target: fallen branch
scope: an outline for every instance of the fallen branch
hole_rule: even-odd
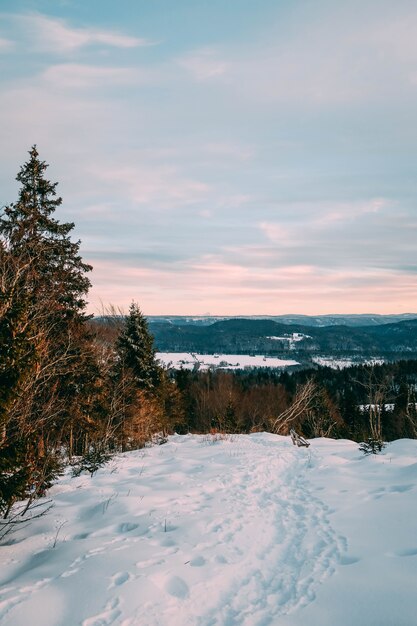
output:
[[[290,434],[292,441],[293,445],[297,445],[297,447],[309,447],[310,443],[305,439],[294,431],[294,429],[290,429]]]

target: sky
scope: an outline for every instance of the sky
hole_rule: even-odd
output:
[[[47,164],[49,180],[59,181],[58,192],[64,199],[56,218],[75,222],[74,237],[81,239],[81,256],[94,267],[88,309],[95,314],[110,303],[124,309],[135,299],[146,314],[250,315],[417,312],[417,5],[415,0],[337,0],[118,0],[0,0],[0,207],[16,200],[18,188],[15,177],[33,143]]]

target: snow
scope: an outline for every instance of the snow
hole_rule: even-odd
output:
[[[380,365],[384,363],[384,359],[380,358],[361,359],[357,359],[353,360],[348,358],[344,358],[336,359],[332,357],[314,356],[311,360],[318,365],[335,369],[342,369],[350,367],[356,365]]]
[[[295,365],[299,365],[297,361],[290,359],[283,359],[258,355],[226,354],[210,354],[186,353],[170,352],[172,353],[157,352],[156,357],[161,363],[172,368],[195,369],[206,370],[210,368],[239,369],[259,367],[281,368]]]
[[[18,531],[0,551],[0,623],[5,626],[268,626],[353,626],[411,626],[416,623],[417,531],[417,441],[401,440],[389,444],[381,455],[363,457],[355,442],[315,438],[308,449],[293,447],[289,438],[259,433],[221,438],[210,436],[172,436],[167,444],[120,455],[93,476],[63,477],[50,491],[56,506],[47,514]]]
[[[301,341],[305,339],[311,339],[310,335],[303,334],[303,333],[294,332],[289,335],[283,336],[267,336],[266,339],[284,342],[288,345],[289,349],[294,350],[297,348],[296,344]]]
[[[290,335],[282,336],[268,336],[265,338],[272,340],[294,342],[298,342],[304,340],[302,339],[312,338],[310,337],[312,336],[301,333],[295,332]]]
[[[342,369],[353,366],[355,364],[353,360],[347,358],[339,359],[335,359],[331,357],[324,357],[318,356],[316,357],[312,357],[312,362],[325,367],[329,367],[333,369]]]

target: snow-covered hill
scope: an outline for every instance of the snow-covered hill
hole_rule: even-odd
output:
[[[47,515],[18,531],[0,551],[0,623],[9,626],[307,626],[412,626],[417,623],[417,441],[402,440],[390,444],[380,456],[364,457],[353,442],[318,439],[307,449],[294,448],[289,439],[268,434],[233,436],[221,441],[205,436],[173,436],[166,445],[121,455],[90,479],[65,477],[50,491],[56,505]]]

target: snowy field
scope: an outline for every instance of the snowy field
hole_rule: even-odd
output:
[[[281,368],[295,365],[299,365],[297,361],[289,359],[282,359],[260,355],[222,354],[175,353],[171,353],[157,352],[156,357],[163,365],[175,368],[206,370],[210,368],[239,369],[254,367],[262,367]]]
[[[63,478],[50,490],[56,506],[46,515],[20,531],[0,551],[0,624],[11,626],[414,626],[417,622],[417,441],[403,440],[390,444],[380,456],[364,457],[354,442],[314,439],[309,449],[294,449],[289,439],[268,434],[255,434],[216,441],[206,436],[173,436],[166,445],[120,455],[93,477]]]

